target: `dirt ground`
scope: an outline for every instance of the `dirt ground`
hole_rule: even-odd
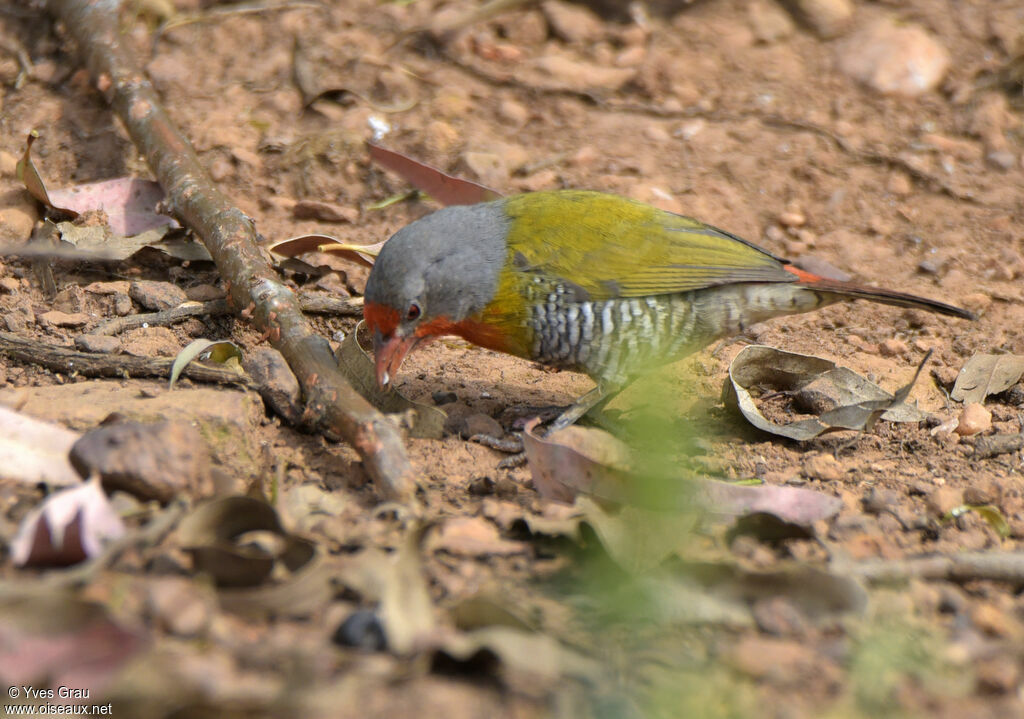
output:
[[[199,19],[157,32],[156,3],[124,3],[124,32],[176,121],[219,186],[271,241],[316,231],[355,243],[376,243],[437,205],[419,200],[374,206],[409,189],[403,181],[370,164],[364,148],[373,117],[391,127],[381,144],[505,192],[584,187],[621,194],[702,219],[809,266],[968,307],[980,316],[975,323],[859,302],[760,324],[631,388],[611,406],[622,411],[655,404],[669,441],[697,450],[696,465],[715,476],[813,489],[842,498],[841,512],[798,535],[727,537],[726,527],[707,527],[688,539],[695,556],[727,566],[770,571],[801,565],[840,571],[838,563],[979,551],[1012,553],[1024,539],[1024,489],[1020,451],[979,459],[976,436],[947,431],[963,407],[948,395],[961,368],[975,353],[1024,354],[1024,130],[1021,76],[1024,12],[1019,2],[852,2],[852,17],[834,27],[821,19],[847,3],[802,3],[820,14],[791,13],[770,0],[592,4],[526,3],[452,31],[443,28],[475,7],[472,2],[324,2],[219,16],[216,2],[173,0],[175,9]],[[416,351],[403,365],[399,389],[430,405],[444,393],[445,437],[408,440],[430,526],[423,543],[422,570],[440,626],[466,628],[453,612],[471,597],[495,597],[538,636],[600,664],[599,674],[543,665],[550,647],[441,652],[421,638],[404,652],[359,650],[332,643],[336,627],[355,610],[376,607],[365,592],[341,591],[305,611],[254,617],[225,608],[179,550],[144,546],[77,589],[149,642],[108,689],[116,716],[706,716],[711,717],[1024,716],[1024,582],[907,579],[868,586],[867,605],[853,616],[813,620],[790,598],[759,594],[749,621],[673,619],[618,591],[636,580],[610,564],[591,528],[570,539],[540,528],[572,514],[539,499],[528,468],[497,469],[503,455],[462,436],[493,417],[509,432],[527,408],[566,404],[590,388],[590,381],[451,340]],[[287,524],[333,557],[363,556],[371,549],[402,557],[407,525],[400,510],[381,509],[353,450],[291,427],[264,409],[256,392],[188,381],[171,393],[163,380],[66,376],[0,355],[2,403],[84,432],[115,410],[132,418],[191,418],[209,441],[221,491],[272,487]],[[41,213],[13,176],[28,130],[39,129],[34,162],[52,187],[125,176],[152,176],[54,26],[33,3],[0,6],[0,232],[4,243],[24,243]],[[760,433],[723,407],[720,395],[730,361],[750,342],[832,359],[892,391],[906,383],[928,350],[935,350],[912,396],[935,419],[831,434],[800,443]],[[195,299],[217,296],[217,268],[147,250],[120,263],[52,262],[57,295],[48,297],[31,260],[8,256],[0,266],[0,331],[67,346],[102,321],[143,308],[123,305],[124,281],[170,281]],[[884,93],[845,72],[842,59],[866,54],[876,21],[923,29],[952,59],[937,87],[912,97]],[[119,353],[172,356],[195,338],[232,339],[247,354],[264,344],[242,321],[201,315],[167,327],[142,327],[119,335]],[[368,270],[323,254],[306,260],[338,269],[303,289],[358,297]],[[981,436],[1022,432],[1020,385],[984,401],[992,416]],[[0,483],[5,544],[43,490],[6,479]],[[357,319],[316,315],[317,329],[336,343]],[[47,581],[47,571],[15,569],[7,559],[2,578],[26,586]],[[311,486],[321,513],[281,508]],[[331,222],[322,206],[309,220],[301,201],[324,202],[344,215]],[[978,511],[948,516],[965,505],[993,507],[1005,527]],[[51,311],[87,315],[78,324],[41,316]],[[660,606],[682,600],[648,587]],[[184,606],[200,616],[191,624],[177,614]],[[21,77],[17,48],[33,66]],[[693,558],[681,551],[659,568]]]

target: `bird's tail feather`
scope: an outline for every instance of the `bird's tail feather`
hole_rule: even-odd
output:
[[[844,297],[863,299],[889,305],[921,309],[961,318],[973,320],[977,318],[975,314],[967,310],[942,302],[907,293],[862,285],[823,277],[802,270],[792,265],[786,265],[785,269],[798,277],[798,285],[814,291],[838,295]]]

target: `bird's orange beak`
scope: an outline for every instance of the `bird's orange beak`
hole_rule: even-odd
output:
[[[374,350],[376,377],[378,385],[381,389],[386,389],[390,384],[392,378],[396,376],[405,358],[417,344],[420,338],[413,335],[403,337],[394,335],[384,338],[379,331],[374,331]]]

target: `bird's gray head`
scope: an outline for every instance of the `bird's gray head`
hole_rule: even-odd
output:
[[[385,243],[369,276],[365,291],[364,318],[373,334],[379,381],[384,385],[419,339],[451,332],[446,328],[480,311],[494,296],[506,254],[509,221],[500,200],[495,202],[445,208],[406,226]]]

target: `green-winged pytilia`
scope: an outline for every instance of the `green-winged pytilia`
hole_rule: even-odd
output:
[[[547,366],[585,372],[598,386],[562,415],[555,426],[567,425],[650,368],[672,362],[751,325],[773,317],[810,311],[840,301],[858,299],[927,310],[962,318],[974,318],[970,312],[945,303],[901,292],[833,280],[811,274],[736,236],[696,220],[613,195],[584,191],[554,191],[523,194],[476,205],[446,207],[399,230],[383,247],[366,284],[364,316],[373,335],[377,380],[386,387],[408,354],[418,344],[443,335],[458,335],[477,345],[532,360]]]

